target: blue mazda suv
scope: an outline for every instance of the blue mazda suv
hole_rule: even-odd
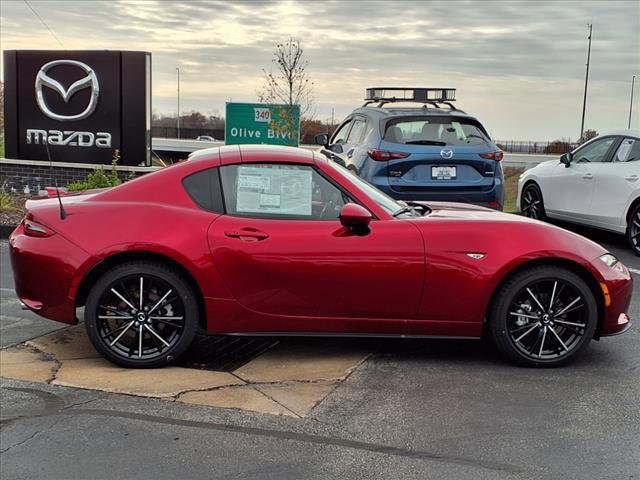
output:
[[[323,145],[322,154],[341,164],[393,198],[408,201],[446,201],[478,204],[501,210],[504,198],[504,181],[501,163],[504,154],[493,142],[483,125],[475,118],[454,107],[455,89],[427,88],[368,88],[364,106],[353,111],[339,126],[330,138],[324,134],[316,135],[316,143]],[[402,106],[398,104],[407,102],[420,103],[420,106]]]

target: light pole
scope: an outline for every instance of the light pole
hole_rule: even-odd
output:
[[[587,25],[589,29],[588,44],[588,53],[586,67],[586,71],[584,92],[583,105],[581,126],[580,139],[581,141],[583,136],[584,130],[584,125],[586,108],[587,92],[588,79],[590,62],[590,55],[592,35],[592,24]]]
[[[632,114],[633,106],[634,82],[635,84],[636,75],[633,75],[632,80],[631,90],[630,105],[629,115],[628,124],[628,129],[631,129]]]
[[[179,140],[180,138],[180,68],[176,66],[177,76],[177,136]]]

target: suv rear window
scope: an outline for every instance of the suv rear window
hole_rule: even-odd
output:
[[[455,117],[437,116],[439,117],[416,117],[395,119],[388,122],[385,131],[384,140],[392,143],[422,145],[432,145],[443,146],[448,145],[457,146],[481,145],[490,141],[482,126],[470,119]]]

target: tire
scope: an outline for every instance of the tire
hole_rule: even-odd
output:
[[[640,256],[640,202],[632,209],[628,224],[627,231],[627,238],[630,246],[632,250],[636,255]]]
[[[522,191],[520,202],[522,214],[527,217],[539,220],[544,220],[546,217],[542,193],[539,187],[536,183],[528,183]]]
[[[352,164],[351,164],[347,166],[347,169],[351,171],[354,175],[359,176],[358,169]]]
[[[576,274],[564,268],[555,266],[531,267],[516,274],[500,287],[492,303],[488,317],[490,337],[502,355],[518,365],[533,367],[553,367],[565,364],[573,360],[585,349],[592,338],[598,321],[598,313],[597,304],[593,293],[586,283]]]
[[[160,367],[172,363],[190,346],[197,330],[199,313],[197,300],[191,288],[182,276],[172,269],[153,262],[130,262],[113,268],[100,277],[89,292],[85,308],[85,324],[88,335],[96,350],[113,363],[127,368],[147,368]],[[143,293],[140,301],[140,288]]]

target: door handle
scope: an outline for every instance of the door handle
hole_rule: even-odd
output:
[[[232,238],[236,238],[247,241],[256,241],[263,240],[269,237],[267,233],[254,228],[247,227],[236,230],[226,230],[225,233],[226,236]]]
[[[583,179],[593,179],[593,174],[589,173],[587,173],[583,175]]]
[[[632,175],[625,178],[628,181],[634,182],[638,180],[638,175]]]

